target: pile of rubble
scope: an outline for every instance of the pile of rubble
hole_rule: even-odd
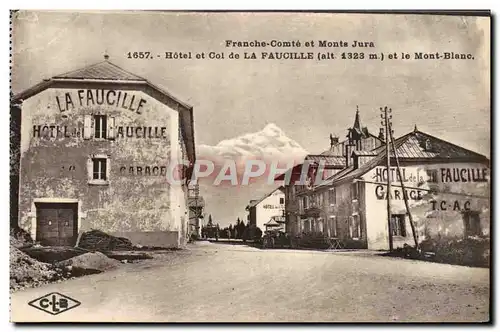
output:
[[[99,273],[117,268],[121,263],[120,261],[108,257],[102,253],[98,252],[89,252],[57,263],[54,265],[62,269],[73,277]]]
[[[16,246],[10,245],[10,288],[13,290],[21,289],[27,287],[32,287],[53,281],[65,278],[63,270],[57,268],[50,264],[44,263],[32,258],[15,247]]]
[[[45,247],[34,243],[26,232],[20,231],[11,232],[10,241],[10,289],[14,290],[38,286],[42,284],[86,275],[99,273],[117,268],[121,264],[143,259],[153,258],[143,253],[131,251],[137,248],[126,238],[115,237],[98,230],[93,230],[82,234],[79,241],[78,247]]]
[[[120,250],[133,250],[134,246],[130,240],[126,238],[113,236],[101,231],[97,230],[92,230],[82,234],[78,243],[78,247],[89,250],[109,251]]]

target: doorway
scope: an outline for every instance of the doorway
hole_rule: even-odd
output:
[[[78,203],[35,203],[36,209],[36,240],[43,245],[50,246],[73,246],[75,245],[78,232],[77,227],[78,229]]]

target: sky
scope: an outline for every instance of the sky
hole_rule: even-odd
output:
[[[417,125],[418,129],[490,157],[490,30],[488,18],[449,16],[377,14],[227,13],[107,12],[64,12],[19,12],[13,21],[12,90],[17,93],[47,78],[102,61],[104,53],[110,55],[110,61],[135,74],[146,78],[194,107],[195,141],[201,151],[210,151],[240,140],[243,135],[257,135],[267,142],[268,134],[276,127],[282,142],[286,141],[297,150],[320,153],[329,147],[329,133],[345,138],[346,131],[353,123],[355,111],[359,106],[362,124],[377,134],[380,126],[379,108],[386,105],[392,108],[395,137],[405,134]],[[231,50],[239,53],[264,51],[361,52],[393,53],[436,52],[471,53],[475,60],[337,60],[231,60],[227,58]],[[271,188],[222,189],[206,186],[203,193],[207,201],[207,213],[212,213],[224,226],[238,217],[246,218],[245,206],[249,199],[258,198]],[[263,40],[298,41],[303,42],[312,40],[347,41],[350,45],[354,40],[374,42],[375,48],[304,48],[226,48],[225,40],[244,41]],[[166,52],[225,52],[226,60],[210,60],[127,59],[127,52],[149,51],[156,55]]]

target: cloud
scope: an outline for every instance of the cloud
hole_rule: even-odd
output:
[[[198,158],[205,158],[211,160],[234,159],[238,162],[247,159],[255,158],[269,162],[274,161],[287,162],[292,160],[298,163],[307,155],[307,151],[302,148],[297,142],[287,136],[277,125],[270,123],[265,126],[265,128],[258,132],[245,134],[237,137],[220,141],[216,146],[202,145],[198,145]]]

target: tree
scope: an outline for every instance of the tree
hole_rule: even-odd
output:
[[[243,238],[243,234],[245,231],[246,227],[243,221],[239,217],[237,223],[235,227],[236,232],[236,238],[242,239]]]

